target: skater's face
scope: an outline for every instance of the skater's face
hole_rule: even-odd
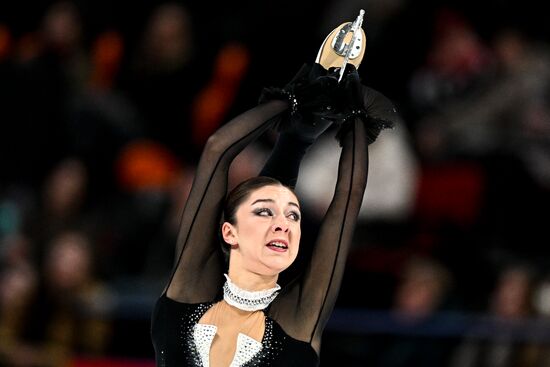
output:
[[[236,268],[260,275],[275,275],[289,267],[296,258],[298,252],[301,233],[300,223],[301,217],[299,203],[294,193],[283,185],[267,185],[252,191],[236,209],[234,223],[224,222],[222,226],[223,240],[231,246],[229,269]]]

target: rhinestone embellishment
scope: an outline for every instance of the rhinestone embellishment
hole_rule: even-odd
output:
[[[179,316],[180,326],[177,332],[179,338],[180,350],[186,363],[193,366],[209,366],[209,358],[211,346],[217,330],[216,325],[198,324],[199,319],[213,306],[213,303],[190,304],[188,311],[182,312]],[[237,338],[237,349],[232,363],[230,367],[242,367],[271,366],[272,363],[282,351],[287,336],[278,332],[277,337],[274,334],[274,321],[266,315],[265,320],[265,330],[261,343],[245,335]]]
[[[259,291],[247,291],[240,288],[232,282],[227,274],[224,274],[226,278],[226,281],[223,287],[224,300],[231,305],[245,311],[256,311],[265,309],[276,297],[281,288],[278,284],[275,288]]]
[[[209,367],[209,353],[213,339],[214,339],[217,329],[217,327],[213,325],[200,324],[196,324],[194,328],[193,336],[195,345],[203,366],[205,367]]]
[[[195,346],[200,358],[201,363],[203,367],[209,367],[209,354],[213,340],[217,331],[217,327],[214,325],[202,324],[195,324],[193,335]],[[240,333],[238,334],[236,350],[233,360],[230,365],[230,367],[242,367],[260,353],[263,348],[263,344],[244,334]]]
[[[261,343],[246,335],[239,332],[237,343],[237,348],[236,353],[230,367],[238,367],[243,366],[251,360],[255,356],[261,351],[262,347],[262,343]]]

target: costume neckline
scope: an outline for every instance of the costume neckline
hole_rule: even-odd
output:
[[[224,274],[226,281],[223,287],[223,299],[230,305],[244,311],[255,311],[262,310],[268,307],[271,302],[276,298],[281,287],[277,284],[273,288],[257,291],[250,291],[242,289],[232,282],[228,275]]]

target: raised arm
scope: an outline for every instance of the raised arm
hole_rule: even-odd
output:
[[[326,131],[333,122],[331,119],[326,119],[319,116],[314,116],[315,111],[328,99],[327,95],[332,87],[323,77],[319,78],[319,67],[304,65],[287,85],[283,89],[273,88],[264,89],[261,99],[265,100],[274,99],[284,99],[292,101],[291,112],[287,118],[281,121],[280,132],[277,141],[260,175],[276,178],[285,185],[294,188],[297,182],[300,163],[308,149],[322,133]]]
[[[224,264],[218,235],[221,210],[227,189],[227,179],[229,167],[235,156],[250,143],[275,124],[275,117],[288,108],[288,103],[284,101],[274,100],[258,106],[238,116],[226,124],[209,138],[202,154],[190,194],[184,209],[178,234],[175,267],[167,287],[167,296],[180,302],[195,303],[210,301],[215,298],[223,281]]]
[[[302,277],[294,284],[289,287],[287,292],[282,294],[277,298],[272,307],[272,315],[278,321],[288,334],[297,339],[311,343],[315,350],[319,351],[321,333],[331,312],[338,293],[348,252],[350,247],[357,216],[362,200],[367,178],[368,158],[364,127],[361,121],[356,120],[352,129],[347,132],[343,140],[343,146],[338,171],[338,179],[333,199],[320,228],[310,263]]]
[[[345,117],[337,135],[342,146],[342,150],[339,163],[337,182],[333,199],[322,222],[310,260],[302,276],[277,297],[272,306],[271,314],[289,335],[297,339],[310,343],[318,353],[320,349],[321,335],[337,298],[343,274],[366,184],[368,167],[368,145],[375,140],[381,129],[392,126],[399,118],[393,104],[385,97],[374,90],[357,84],[359,78],[354,74],[349,86],[345,90],[349,98],[341,104],[341,111],[352,110],[351,114],[343,113]]]

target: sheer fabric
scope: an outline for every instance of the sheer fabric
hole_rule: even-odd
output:
[[[166,347],[170,342],[165,336],[174,332],[167,329],[171,322],[178,322],[173,315],[166,314],[174,311],[178,304],[187,310],[194,305],[204,305],[208,310],[220,297],[220,291],[224,282],[224,262],[218,235],[220,215],[227,188],[227,177],[230,164],[238,153],[267,130],[273,127],[279,117],[288,107],[287,102],[274,100],[258,106],[237,117],[225,125],[209,139],[203,152],[191,192],[182,216],[181,227],[177,242],[177,257],[173,274],[153,316],[153,339],[159,364],[174,365],[165,358]],[[285,286],[277,297],[265,311],[265,333],[279,334],[287,341],[281,341],[282,351],[278,352],[279,359],[268,363],[254,365],[308,366],[317,364],[319,359],[307,357],[304,348],[309,346],[319,356],[322,332],[336,301],[351,241],[367,178],[368,153],[364,124],[359,120],[354,120],[343,138],[337,181],[332,202],[321,225],[311,256],[300,271],[300,276]],[[286,185],[293,186],[296,182],[299,161],[310,142],[300,142],[300,137],[290,137],[282,135],[262,173],[279,179]],[[297,364],[296,350],[301,349],[309,364]],[[181,311],[181,318],[187,317],[195,311]],[[204,306],[194,306],[194,310]]]

